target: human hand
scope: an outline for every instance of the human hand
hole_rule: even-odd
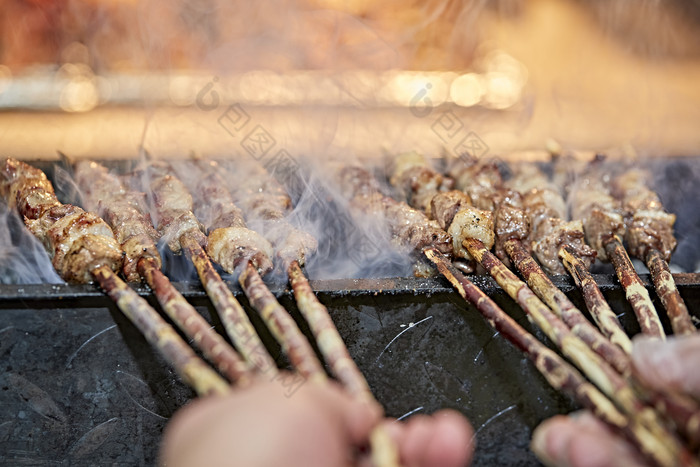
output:
[[[226,397],[212,397],[196,400],[176,414],[166,429],[161,450],[161,463],[169,467],[238,465],[243,466],[351,466],[370,465],[366,449],[370,432],[380,422],[381,410],[376,404],[353,399],[336,384],[319,384],[310,382],[304,385],[290,397],[285,396],[283,387],[275,382],[260,381],[247,388],[237,389]],[[463,416],[453,411],[445,410],[430,416],[417,416],[404,423],[387,420],[381,421],[397,444],[403,466],[463,466],[471,460],[473,431]]]
[[[572,416],[556,416],[539,425],[533,435],[532,448],[545,465],[578,467],[637,466],[645,464],[636,451],[628,442],[612,432],[607,426],[587,411],[581,411]],[[640,381],[653,389],[664,389],[700,397],[700,373],[696,371],[700,363],[700,334],[690,336],[672,337],[665,341],[646,337],[636,338],[633,343],[632,360],[633,371]]]

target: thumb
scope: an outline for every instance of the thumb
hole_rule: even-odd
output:
[[[657,389],[670,389],[686,393],[695,396],[700,396],[700,372],[696,371],[700,364],[700,333],[688,336],[672,337],[665,341],[656,338],[642,337],[635,338],[633,342],[632,363],[635,374],[652,388]]]

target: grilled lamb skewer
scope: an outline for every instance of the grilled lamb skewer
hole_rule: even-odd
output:
[[[302,270],[307,258],[316,252],[317,240],[307,232],[297,229],[287,220],[292,208],[291,198],[282,186],[261,166],[237,161],[235,168],[227,176],[236,181],[234,188],[230,193],[234,202],[241,206],[247,218],[257,224],[261,224],[261,231],[274,247],[276,262],[286,271],[299,311],[308,324],[323,357],[328,364],[331,372],[349,393],[355,397],[376,402],[367,382],[350,355],[326,307],[318,300]],[[398,464],[398,453],[394,444],[383,429],[379,428],[372,431],[370,443],[374,465],[389,466]],[[210,162],[204,169],[217,171],[215,162]]]
[[[620,405],[627,406],[626,415],[621,415],[605,396],[587,386],[583,387],[579,385],[580,379],[566,371],[550,360],[551,353],[547,351],[547,355],[537,359],[536,368],[557,388],[566,388],[570,384],[562,382],[566,379],[570,381],[577,398],[585,406],[591,406],[595,412],[615,428],[626,430],[634,426],[641,445],[640,450],[661,465],[671,465],[679,459],[689,463],[693,462],[674,434],[665,429],[662,425],[645,419],[655,418],[648,408],[643,410],[641,404],[633,401],[634,397],[627,388],[620,391],[635,409],[631,411],[627,402]],[[467,297],[487,319],[492,326],[498,326],[505,318],[505,313],[494,314],[495,305],[462,276],[449,266],[443,256],[445,252],[428,246],[422,249],[425,255],[438,266],[442,272],[462,294],[462,289]],[[370,172],[356,167],[341,168],[339,180],[346,194],[351,197],[351,206],[363,206],[365,199],[377,187]],[[527,333],[511,326],[505,324],[500,330],[521,349],[525,344],[532,350],[534,338],[529,338]],[[574,350],[574,355],[578,353],[583,354],[591,351],[584,345],[578,344],[578,340],[566,337],[566,346]],[[411,248],[414,244],[409,237],[395,237],[396,240],[403,241],[404,248]],[[600,371],[595,364],[585,366],[592,373]],[[395,201],[385,204],[404,205],[403,209],[412,210],[406,204]],[[390,218],[387,223],[391,230],[393,222]],[[461,279],[456,282],[451,279],[458,275]],[[589,401],[589,390],[595,394],[590,396],[594,401]],[[355,203],[355,198],[359,198],[360,203]],[[538,357],[530,354],[531,359]],[[662,450],[656,451],[656,445]]]
[[[531,224],[545,226],[545,233],[540,229],[534,230],[534,237],[539,239],[533,248],[534,253],[544,269],[551,273],[562,273],[569,272],[580,290],[588,310],[601,331],[609,340],[623,349],[628,355],[631,351],[632,343],[589,272],[590,267],[596,253],[584,242],[583,223],[578,219],[567,223],[555,220],[554,215],[566,216],[566,203],[562,194],[574,179],[574,166],[582,162],[558,155],[553,158],[554,168],[553,178],[555,182],[550,183],[539,168],[529,165],[530,169],[518,172],[510,183],[512,187],[519,185],[522,189],[531,188],[525,196],[525,208],[528,212]],[[546,194],[538,195],[533,186],[545,186]],[[547,234],[546,230],[548,225],[555,225],[557,229]],[[576,245],[571,245],[570,237],[577,240]],[[562,272],[562,265],[566,269]]]
[[[626,231],[620,203],[611,196],[607,186],[610,175],[602,173],[601,160],[596,158],[579,177],[571,190],[570,195],[573,217],[582,220],[587,241],[597,252],[598,258],[612,262],[619,280],[634,311],[640,326],[642,333],[664,339],[665,337],[663,327],[646,288],[637,274],[622,243]]]
[[[153,195],[152,203],[157,216],[157,230],[173,253],[185,252],[194,265],[205,289],[216,309],[227,333],[246,362],[258,371],[270,374],[278,373],[277,367],[253,327],[245,311],[217,272],[204,249],[207,239],[202,227],[192,211],[192,198],[180,180],[168,173],[169,167],[152,165],[141,173],[133,174],[131,178],[132,182],[145,185]]]
[[[499,332],[518,349],[524,352],[553,388],[569,394],[582,406],[590,410],[601,420],[630,441],[649,460],[657,465],[693,464],[692,456],[678,443],[667,444],[661,441],[640,422],[623,414],[594,385],[590,383],[573,367],[557,354],[540,342],[517,323],[485,294],[452,266],[436,250],[428,248],[424,251],[427,256],[464,299],[472,304],[495,330]]]
[[[469,189],[473,193],[483,194],[482,205],[490,204],[495,210],[495,222],[496,246],[509,254],[525,277],[533,291],[562,319],[575,335],[607,361],[615,370],[622,374],[628,374],[630,366],[629,358],[620,349],[605,338],[549,279],[536,264],[522,242],[531,237],[529,218],[535,222],[541,233],[546,233],[543,224],[553,225],[544,215],[558,210],[542,206],[542,199],[553,198],[553,194],[539,195],[537,191],[529,192],[530,198],[539,200],[536,204],[536,208],[525,213],[521,195],[516,191],[506,188],[500,176],[500,172],[494,172],[495,164],[478,161],[459,169],[454,167],[451,173],[457,177],[457,186]],[[428,164],[425,158],[414,153],[396,156],[391,182],[404,181],[404,186],[421,192],[426,199],[432,191],[433,215],[441,216],[442,212],[448,211],[443,202],[437,202],[445,197],[432,187],[419,189],[420,181],[408,184],[411,174],[406,169],[405,159],[412,161],[410,171],[415,172],[419,166],[424,179],[430,179],[430,175],[437,174]],[[578,250],[587,252],[580,244],[584,232],[580,231],[578,237],[572,234],[564,235],[560,229],[551,236],[556,238],[547,242],[552,245],[571,238],[573,244],[579,243]],[[517,188],[529,188],[519,183],[513,185]],[[465,236],[460,241],[465,242],[469,237]],[[530,173],[526,179],[534,180]],[[474,183],[470,184],[470,177],[474,177]],[[552,252],[552,248],[540,250]],[[488,251],[490,245],[484,245]],[[572,231],[570,226],[566,231]]]
[[[185,299],[173,286],[168,279],[160,270],[161,260],[156,244],[159,238],[144,207],[145,199],[143,194],[127,189],[122,183],[119,177],[110,173],[104,166],[92,161],[82,160],[73,164],[74,177],[83,194],[82,198],[87,209],[103,217],[110,225],[125,252],[123,271],[124,276],[131,281],[143,279],[152,289],[163,309],[178,327],[182,330],[228,380],[241,386],[251,381],[251,369],[236,352]]]
[[[478,240],[470,238],[464,239],[464,246],[522,308],[528,315],[562,350],[573,361],[610,397],[618,402],[629,416],[636,417],[636,411],[642,409],[643,403],[634,392],[633,387],[617,373],[628,374],[630,366],[629,357],[604,337],[548,278],[529,255],[520,241],[528,235],[527,218],[518,206],[518,197],[511,191],[500,190],[497,186],[488,186],[483,177],[478,188],[489,194],[489,200],[496,208],[496,232],[499,241],[512,258],[535,291],[554,310],[558,312],[559,317],[554,316],[544,304]],[[653,430],[661,420],[654,411],[646,407],[645,421]],[[693,420],[695,414],[691,408],[681,413],[681,421]],[[462,172],[458,184],[468,183],[468,179]],[[668,437],[674,434],[662,429],[658,436]],[[402,174],[394,172],[391,181],[400,180]],[[402,156],[398,156],[395,168],[405,166],[400,163]],[[419,163],[413,153],[410,157],[413,164]],[[425,161],[423,173],[430,170]],[[560,317],[567,323],[561,322]],[[494,180],[494,176],[487,179]]]
[[[123,254],[112,232],[102,219],[75,206],[60,203],[56,197],[52,186],[42,171],[14,159],[7,159],[2,169],[0,192],[9,206],[22,215],[29,230],[42,241],[56,269],[66,281],[87,283],[95,280],[150,343],[176,371],[182,380],[200,395],[227,393],[229,384],[194,353],[191,349],[148,303],[117,277],[115,271],[121,269],[123,262]]]
[[[628,374],[630,369],[629,352],[625,353],[605,340],[575,307],[564,293],[555,286],[543,272],[518,239],[509,239],[504,242],[505,249],[533,291],[561,316],[572,329],[580,328],[576,334],[599,353],[617,370],[623,374]],[[700,407],[692,399],[672,393],[645,390],[633,378],[631,381],[645,398],[650,400],[659,411],[668,415],[684,435],[695,445],[700,443]],[[554,239],[550,240],[552,232],[543,239],[532,238],[533,243],[545,241],[556,247],[540,251],[540,260],[546,251],[550,257],[545,259],[548,265],[557,260],[557,249],[565,249],[564,255],[575,262],[587,272],[587,263],[581,260],[581,252],[586,253],[587,246],[582,242],[583,232],[579,226],[574,234],[566,237],[575,239],[577,243],[562,241],[558,233],[554,232]],[[547,180],[539,169],[535,172],[529,168],[525,179],[518,173],[508,184],[514,188],[527,188],[531,186],[547,186]],[[534,198],[555,200],[555,205],[549,211],[556,214],[557,207],[565,205],[563,199],[557,200],[554,192],[546,197],[536,194],[540,190],[534,187],[527,194]],[[631,347],[631,342],[620,326],[618,334],[612,336]],[[534,212],[528,212],[530,220],[546,211],[544,207],[536,205]],[[608,320],[614,319],[618,327],[619,323],[610,309]],[[557,219],[545,219],[542,223],[555,224]]]
[[[261,225],[261,230],[266,238],[273,244],[276,260],[287,273],[300,312],[307,322],[332,373],[352,395],[373,399],[366,380],[352,359],[326,308],[316,298],[302,270],[307,258],[316,252],[317,240],[308,233],[295,228],[287,219],[291,211],[292,205],[291,200],[282,186],[262,167],[237,162],[235,169],[227,175],[237,182],[231,193],[234,200],[243,210],[247,218],[253,222]]]
[[[523,207],[531,224],[531,232],[528,240],[532,246],[533,254],[545,270],[551,274],[566,274],[567,262],[560,262],[561,249],[565,250],[570,263],[575,262],[587,277],[586,287],[582,289],[588,308],[603,334],[626,353],[630,354],[632,344],[613,312],[605,301],[595,282],[587,272],[597,253],[585,243],[583,225],[581,220],[566,222],[566,204],[555,185],[550,183],[543,171],[531,164],[515,167],[515,175],[506,183],[509,187],[524,194]],[[542,272],[520,244],[513,239],[506,241],[509,256],[515,261],[518,268],[533,289],[549,306],[560,314],[570,315],[565,321],[572,328],[581,323],[588,321],[574,306],[568,298]],[[618,352],[606,349],[612,358],[610,362],[622,373],[626,373],[629,368],[629,359]],[[595,348],[597,339],[593,340],[589,338],[586,342]],[[577,279],[576,272],[571,273]]]
[[[197,215],[204,223],[204,227],[209,234],[207,248],[209,255],[227,271],[232,274],[237,272],[237,267],[241,266],[239,282],[251,304],[259,313],[277,340],[295,368],[306,379],[325,380],[326,375],[310,344],[287,311],[282,307],[263,281],[258,271],[268,272],[272,267],[272,247],[261,235],[247,227],[242,211],[236,206],[224,180],[217,170],[203,170],[192,163],[186,163],[182,168],[182,187],[193,193],[196,200],[193,205]]]
[[[613,194],[623,203],[627,228],[625,238],[631,254],[646,263],[651,273],[655,288],[669,316],[674,334],[691,334],[697,332],[687,308],[676,287],[668,266],[671,254],[677,243],[673,233],[674,215],[665,211],[657,194],[648,187],[651,182],[649,172],[636,169],[632,169],[614,179],[612,187]]]

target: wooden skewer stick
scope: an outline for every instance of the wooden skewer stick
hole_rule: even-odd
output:
[[[659,251],[655,249],[650,249],[647,254],[646,259],[646,264],[650,271],[653,282],[657,293],[669,317],[674,335],[694,334],[697,330],[692,321],[686,305],[681,297],[667,263]]]
[[[62,160],[73,168],[73,176],[82,191],[86,206],[96,210],[110,225],[125,252],[125,260],[121,271],[127,280],[139,281],[143,279],[150,286],[163,309],[175,324],[182,330],[229,381],[241,385],[249,383],[251,369],[234,350],[185,299],[173,286],[160,269],[161,261],[156,244],[158,236],[152,225],[149,217],[138,202],[133,202],[139,199],[142,194],[127,188],[119,177],[109,172],[104,166],[92,161],[71,161],[66,155],[61,153]]]
[[[330,367],[331,372],[353,396],[374,400],[366,380],[351,357],[326,308],[318,299],[311,288],[297,261],[292,261],[287,269],[290,283],[292,287],[299,310],[307,322],[322,354]]]
[[[277,366],[268,353],[247,316],[245,311],[215,269],[199,242],[189,234],[183,234],[179,240],[180,244],[190,258],[197,271],[203,286],[216,309],[228,335],[244,358],[258,370],[267,374],[277,372]]]
[[[634,386],[644,399],[648,399],[660,412],[665,414],[675,423],[678,428],[691,442],[693,446],[700,444],[700,407],[692,398],[676,393],[665,391],[653,391],[640,386],[638,382],[631,380]],[[605,301],[585,265],[576,256],[574,251],[565,245],[559,252],[565,266],[572,274],[578,284],[586,280],[587,288],[581,287],[584,292],[584,300],[593,302],[594,309],[601,308],[605,310],[601,314],[605,317],[597,320],[605,323],[615,332],[614,337],[628,343],[629,348],[631,352],[632,343],[622,329],[616,317]],[[597,294],[592,297],[586,295]],[[592,313],[595,317],[597,313]]]
[[[79,277],[83,283],[95,279],[124,314],[177,372],[183,380],[199,394],[222,394],[228,391],[228,383],[195,354],[192,350],[149,304],[124,283],[111,268],[121,269],[122,261],[112,261],[115,252],[121,260],[122,252],[113,236],[108,236],[104,230],[83,232],[78,241],[72,243],[79,248],[71,250],[73,258],[91,259],[83,265],[84,273]],[[52,230],[61,229],[65,236],[73,226],[70,221],[97,224],[105,222],[96,216],[86,213],[77,207],[60,203],[55,195],[53,188],[43,172],[20,161],[8,159],[2,172],[3,179],[0,187],[7,202],[22,215],[28,228],[35,222],[43,222],[48,229],[29,229],[41,240],[48,252],[54,252],[62,245],[53,243],[60,240],[62,236],[52,234]],[[76,280],[78,271],[72,271],[69,265],[54,262],[54,266],[66,276]],[[63,256],[60,261],[67,262],[67,258]]]
[[[196,391],[198,395],[225,394],[229,391],[229,384],[211,368],[199,358],[174,330],[171,326],[166,323],[150,305],[122,281],[116,275],[109,267],[101,266],[91,270],[92,275],[109,297],[115,301],[119,308],[125,315],[141,332],[149,343],[156,348],[176,371],[182,380]]]
[[[632,352],[632,342],[622,327],[617,317],[608,304],[594,279],[586,266],[573,249],[565,245],[559,250],[559,257],[581,291],[588,309],[596,323],[602,332],[613,343],[617,345],[628,354]]]
[[[692,465],[697,463],[687,451],[677,441],[668,444],[660,440],[640,423],[620,413],[613,403],[591,384],[574,368],[524,329],[494,303],[484,292],[479,289],[445,260],[439,252],[433,249],[428,249],[423,252],[437,267],[441,274],[446,277],[464,299],[473,304],[492,327],[498,331],[515,346],[526,354],[553,388],[566,392],[576,399],[581,405],[592,411],[595,415],[632,442],[646,458],[657,465],[668,466],[681,464]]]
[[[637,274],[631,261],[619,237],[613,235],[605,242],[604,246],[607,254],[614,266],[619,281],[625,291],[626,297],[633,309],[637,318],[642,333],[662,339],[665,339],[665,334],[661,322],[648,292],[643,283]]]
[[[480,263],[499,284],[521,307],[527,314],[528,318],[532,321],[561,349],[562,353],[579,367],[583,372],[602,392],[615,401],[627,416],[637,419],[659,438],[669,443],[678,443],[676,435],[667,428],[666,423],[654,409],[642,402],[628,382],[579,338],[574,336],[566,325],[521,281],[494,255],[477,239],[465,239],[464,245],[472,256]]]
[[[629,356],[618,347],[603,336],[583,314],[575,306],[562,291],[558,289],[526,250],[519,239],[509,239],[504,244],[504,248],[530,287],[569,327],[574,335],[578,337],[589,346],[615,369],[621,374],[628,375],[631,367]]]
[[[317,357],[306,338],[302,333],[290,315],[279,303],[263,281],[251,262],[247,262],[246,266],[239,276],[239,282],[251,304],[258,312],[276,339],[280,344],[284,353],[288,356],[292,364],[298,372],[306,378],[322,381],[326,381],[326,375]]]
[[[307,322],[323,356],[330,367],[332,373],[354,398],[376,402],[367,382],[351,357],[326,308],[316,297],[300,267],[298,261],[293,260],[287,268],[290,283],[292,287],[299,310]],[[371,457],[374,465],[384,467],[399,466],[398,450],[395,444],[383,428],[379,426],[373,430],[370,436]]]
[[[186,334],[203,353],[230,382],[240,386],[249,384],[252,380],[251,376],[252,370],[223,338],[223,337],[213,330],[210,325],[175,288],[154,262],[142,258],[137,265],[139,272],[153,291],[164,310],[177,326],[183,330]]]

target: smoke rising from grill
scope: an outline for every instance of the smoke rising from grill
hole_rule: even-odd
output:
[[[35,236],[29,233],[21,220],[16,213],[9,211],[4,204],[0,204],[0,283],[5,284],[63,283],[62,279],[57,275],[45,250]]]

